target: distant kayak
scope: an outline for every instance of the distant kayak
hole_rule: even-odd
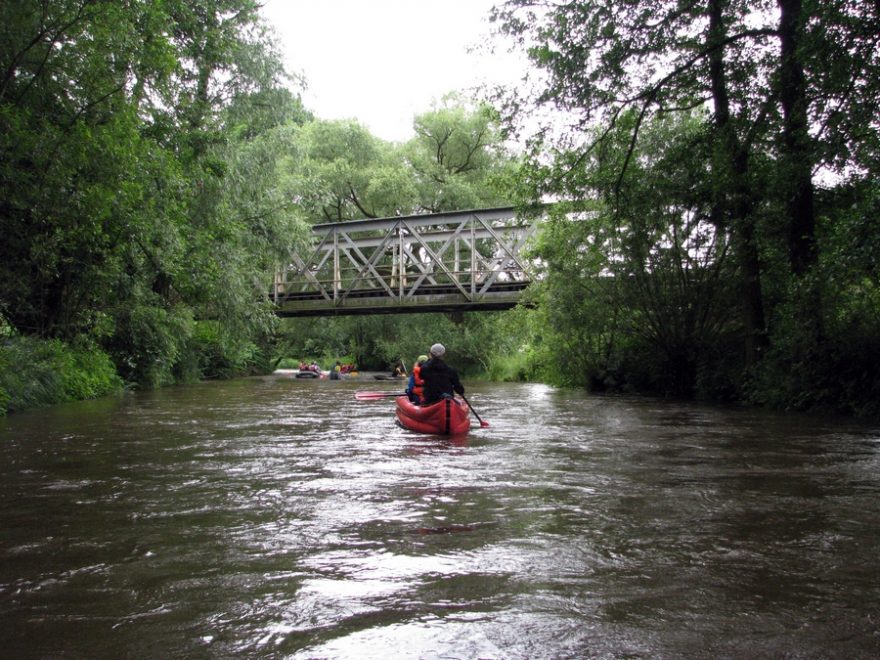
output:
[[[316,378],[320,378],[322,374],[312,371],[301,371],[294,376],[297,378],[303,379]]]
[[[385,380],[396,381],[405,380],[408,378],[405,376],[396,376],[381,374],[376,374],[372,377],[377,380]]]
[[[446,435],[458,435],[466,433],[470,427],[470,409],[465,403],[458,399],[446,399],[428,406],[418,406],[409,401],[408,396],[397,396],[396,401],[396,415],[399,422],[402,426],[410,430],[422,433]]]

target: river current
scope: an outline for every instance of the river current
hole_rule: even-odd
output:
[[[268,377],[176,387],[18,414],[0,420],[0,656],[12,658],[755,658],[873,658],[880,654],[880,427],[840,420],[638,398],[601,397],[539,385],[466,383],[468,398],[489,427],[475,423],[464,438],[416,435],[394,424],[393,399],[355,401],[356,390],[399,390],[399,384],[377,381],[323,381]]]

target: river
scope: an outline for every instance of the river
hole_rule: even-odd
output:
[[[639,398],[601,397],[541,385],[468,383],[468,398],[488,425],[458,439],[415,435],[393,424],[393,400],[355,401],[355,390],[395,389],[394,383],[302,380],[268,377],[184,386],[22,413],[0,420],[0,650],[8,658],[529,658],[878,657],[880,651],[880,428],[855,422]]]

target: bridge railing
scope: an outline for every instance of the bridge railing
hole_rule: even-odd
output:
[[[281,315],[301,315],[335,313],[365,313],[465,309],[497,309],[515,305],[521,291],[532,281],[528,264],[522,257],[522,248],[535,231],[534,224],[517,218],[512,207],[348,222],[314,226],[315,244],[308,256],[291,255],[291,262],[276,275],[273,296]]]

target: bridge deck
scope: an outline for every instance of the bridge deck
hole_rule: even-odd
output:
[[[384,289],[365,289],[352,292],[345,300],[335,305],[328,305],[326,300],[318,293],[287,294],[277,301],[278,315],[282,317],[407,313],[426,312],[479,311],[496,311],[513,308],[519,303],[521,293],[529,284],[522,282],[495,285],[488,292],[466,300],[455,287],[443,286],[425,290],[418,296],[406,299],[389,298]]]

